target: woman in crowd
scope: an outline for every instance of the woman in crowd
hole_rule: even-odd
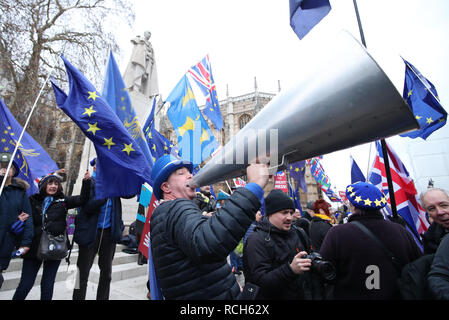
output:
[[[51,235],[56,236],[63,234],[66,228],[66,217],[69,209],[79,207],[83,205],[89,200],[90,186],[90,173],[86,171],[83,181],[81,191],[81,195],[75,196],[66,196],[64,195],[60,177],[55,174],[50,174],[41,179],[39,183],[39,193],[35,194],[30,197],[30,201],[32,209],[32,217],[34,225],[34,235],[30,250],[23,257],[23,263],[20,283],[13,296],[13,300],[24,300],[33,286],[38,272],[43,263],[43,272],[41,282],[41,300],[51,300],[53,295],[53,289],[57,273],[61,260],[40,260],[37,255],[42,231],[42,222],[44,214],[44,220],[45,228]]]

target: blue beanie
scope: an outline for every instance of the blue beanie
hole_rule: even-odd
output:
[[[377,187],[370,183],[366,182],[358,182],[348,186],[346,189],[346,195],[348,199],[353,205],[354,207],[365,210],[378,210],[384,207],[387,203],[385,196]]]

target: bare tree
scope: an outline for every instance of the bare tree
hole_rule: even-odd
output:
[[[7,98],[11,111],[17,118],[20,123],[24,122],[43,80],[48,74],[52,67],[57,66],[53,74],[56,78],[65,79],[65,74],[58,57],[61,53],[91,79],[98,79],[107,57],[108,50],[118,51],[113,28],[121,22],[131,24],[134,20],[133,8],[129,1],[120,0],[0,0],[0,54],[3,59],[4,75],[9,77],[12,89]]]
[[[0,0],[0,94],[17,120],[23,125],[28,115],[41,87],[51,70],[54,77],[60,85],[66,82],[65,70],[59,55],[62,54],[98,87],[103,75],[101,74],[106,64],[109,50],[119,53],[115,34],[123,24],[131,25],[135,18],[132,3],[126,0]],[[84,142],[82,132],[74,125],[68,127],[69,120],[62,111],[57,109],[51,87],[47,85],[46,90],[38,102],[37,108],[27,130],[47,151],[61,168],[70,162],[73,179],[76,179],[76,173],[79,167],[72,158],[78,156]],[[77,141],[77,151],[69,148],[65,149],[60,146],[65,140]],[[71,138],[58,131],[72,131]]]

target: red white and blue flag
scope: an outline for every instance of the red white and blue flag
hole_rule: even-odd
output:
[[[343,202],[337,194],[331,187],[331,184],[329,178],[326,173],[319,159],[322,159],[322,156],[316,157],[307,160],[311,170],[312,175],[315,179],[320,185],[321,189],[332,202]]]
[[[234,178],[233,181],[236,188],[243,187],[247,186],[246,185],[246,183],[243,179],[239,178]]]
[[[199,87],[203,93],[203,94],[206,99],[205,107],[203,111],[204,115],[213,123],[217,130],[221,130],[223,126],[223,121],[222,116],[219,105],[218,100],[215,83],[213,78],[212,71],[208,54],[202,60],[190,68],[187,73],[195,82]]]
[[[389,158],[390,168],[397,210],[398,214],[406,221],[409,227],[413,228],[412,233],[415,237],[427,231],[429,224],[425,216],[426,212],[421,206],[419,202],[418,194],[412,179],[411,179],[407,170],[402,162],[392,149],[387,143],[387,150]],[[369,181],[378,187],[386,196],[389,203],[390,201],[383,154],[380,142],[376,141],[377,154],[370,172]]]

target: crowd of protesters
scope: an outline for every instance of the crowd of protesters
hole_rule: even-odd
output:
[[[329,203],[322,199],[308,202],[301,214],[290,197],[281,190],[266,190],[269,177],[267,163],[253,163],[246,168],[247,185],[233,190],[229,194],[221,190],[215,199],[209,187],[203,187],[197,192],[192,179],[193,164],[167,154],[156,161],[152,170],[153,192],[160,203],[151,216],[151,252],[158,284],[165,299],[274,300],[282,299],[295,300],[357,299],[374,300],[407,299],[411,283],[405,280],[411,265],[423,261],[421,274],[424,297],[428,299],[449,299],[449,194],[443,189],[431,188],[421,194],[421,204],[428,214],[430,227],[422,236],[422,249],[404,225],[384,218],[382,210],[388,203],[384,194],[371,183],[359,182],[346,187],[347,204],[336,214]],[[41,300],[52,300],[56,276],[61,260],[41,260],[37,254],[42,229],[56,236],[64,233],[68,208],[81,208],[76,218],[74,240],[79,246],[77,284],[73,291],[73,299],[85,299],[88,275],[95,257],[99,255],[100,278],[96,299],[109,299],[109,294],[114,253],[124,230],[120,198],[95,199],[95,159],[91,162],[93,173],[86,172],[80,195],[68,196],[63,193],[61,176],[56,171],[39,180],[39,192],[29,197],[26,192],[29,186],[17,176],[19,169],[13,160],[8,174],[6,168],[11,159],[11,154],[1,153],[0,158],[0,176],[5,185],[0,201],[0,288],[3,281],[2,273],[7,269],[13,257],[20,256],[23,260],[22,275],[13,299],[24,300],[34,284],[39,269],[43,266],[41,285]],[[241,275],[245,281],[240,285],[236,278]]]

